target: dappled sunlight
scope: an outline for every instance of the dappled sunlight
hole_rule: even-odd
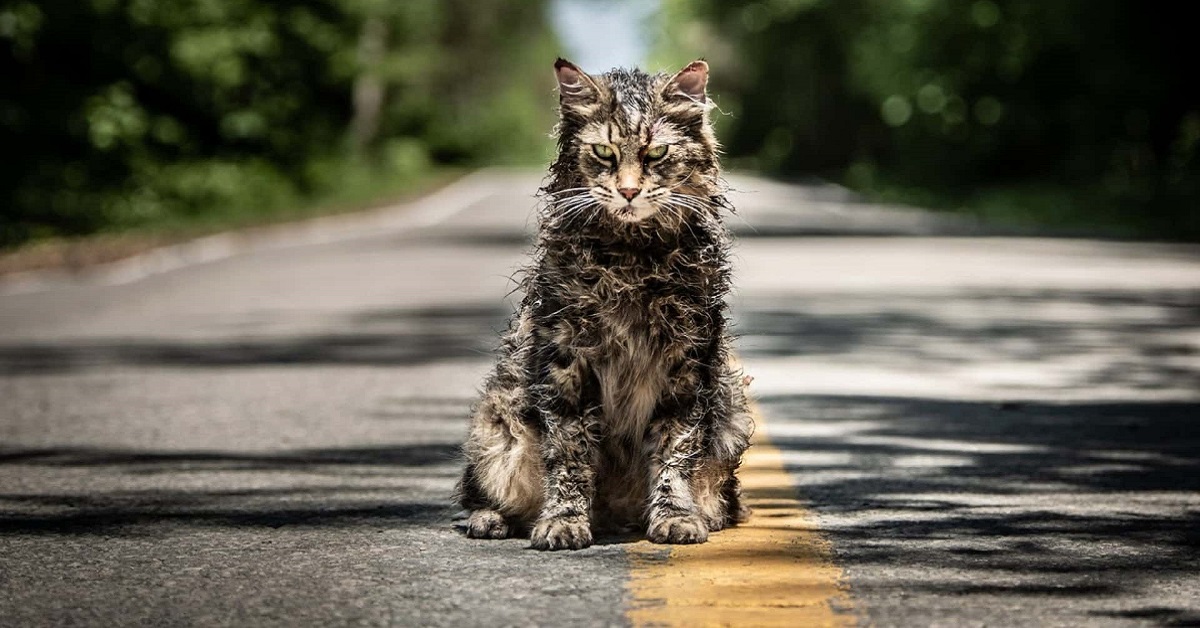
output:
[[[924,439],[896,436],[867,436],[849,436],[844,438],[843,442],[852,445],[880,446],[901,449],[915,449],[938,452],[995,453],[1030,453],[1044,450],[1044,448],[1030,445],[960,441],[940,439]]]
[[[1000,399],[1032,395],[1071,398],[1121,398],[1133,391],[1170,399],[1191,396],[1200,384],[1200,304],[1194,291],[1098,291],[998,289],[922,292],[889,296],[884,306],[873,296],[857,293],[806,294],[797,299],[747,300],[739,309],[740,346],[761,395],[777,391],[939,397],[978,397]],[[833,429],[820,425],[776,428],[781,429]]]

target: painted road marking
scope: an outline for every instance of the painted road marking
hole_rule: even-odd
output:
[[[89,267],[81,272],[61,269],[35,270],[0,277],[0,295],[7,295],[42,292],[90,284],[112,286],[131,284],[153,276],[202,264],[212,263],[249,253],[328,244],[377,236],[382,233],[402,233],[412,229],[437,226],[501,190],[491,179],[502,175],[503,169],[482,169],[466,175],[437,190],[416,199],[359,212],[321,216],[265,227],[256,231],[236,229],[179,243],[155,248],[133,256]]]
[[[630,548],[633,565],[628,588],[631,603],[626,615],[634,626],[690,626],[713,625],[772,626],[848,626],[857,623],[843,572],[833,561],[830,546],[817,531],[812,516],[801,503],[784,468],[781,450],[771,445],[761,413],[756,413],[758,431],[739,474],[753,515],[747,523],[712,535],[706,544],[665,547],[641,541]]]

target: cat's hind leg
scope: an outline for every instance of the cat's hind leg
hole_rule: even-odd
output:
[[[691,478],[692,491],[698,511],[706,521],[711,532],[747,521],[751,512],[743,500],[741,484],[736,474],[753,430],[752,418],[748,412],[736,412],[715,422],[705,453]]]
[[[457,491],[460,504],[471,513],[468,519],[467,536],[474,538],[505,538],[523,533],[542,508],[544,474],[540,451],[540,442],[534,430],[521,421],[512,399],[505,399],[499,391],[489,391],[473,417],[470,435],[464,447],[467,464]]]
[[[467,522],[467,536],[471,538],[488,539],[504,539],[512,535],[514,527],[503,514],[493,509],[487,508],[481,508],[471,512]]]

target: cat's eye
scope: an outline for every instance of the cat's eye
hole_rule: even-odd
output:
[[[614,150],[610,146],[602,144],[595,144],[593,147],[593,152],[602,159],[612,159],[614,156]]]
[[[655,160],[663,158],[668,150],[668,145],[660,145],[652,148],[646,151],[645,156],[646,160]]]

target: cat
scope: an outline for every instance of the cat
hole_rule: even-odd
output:
[[[467,465],[457,488],[458,501],[469,513],[465,531],[472,538],[504,538],[528,533],[533,549],[584,549],[600,532],[642,530],[653,543],[703,543],[711,532],[736,524],[747,517],[736,472],[754,427],[741,371],[732,361],[725,298],[730,288],[729,235],[720,213],[732,209],[722,194],[717,142],[709,119],[708,63],[697,60],[673,75],[618,69],[592,77],[562,58],[555,63],[559,92],[558,154],[540,194],[544,197],[532,260],[520,283],[525,295],[502,340],[497,364],[486,380],[463,449]]]

